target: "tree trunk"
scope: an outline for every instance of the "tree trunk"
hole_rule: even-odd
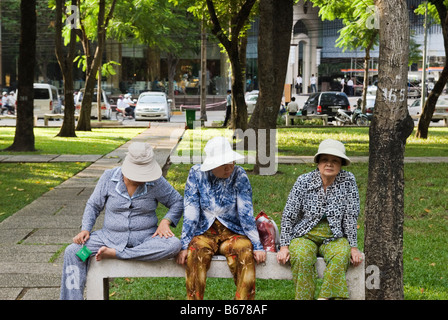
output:
[[[256,107],[249,123],[249,127],[255,130],[257,139],[257,147],[256,164],[253,170],[258,174],[274,174],[272,167],[272,162],[275,155],[271,153],[273,149],[271,142],[276,143],[275,137],[270,136],[275,133],[277,118],[282,98],[287,68],[287,64],[290,50],[290,45],[293,15],[293,0],[260,0],[259,8],[260,14],[260,20],[258,48],[258,59],[259,81],[260,92]],[[271,160],[266,162],[265,154]]]
[[[445,86],[448,80],[448,60],[445,58],[445,64],[441,74],[432,91],[425,103],[422,107],[422,113],[420,118],[418,122],[416,137],[426,139],[428,138],[428,132],[432,117],[435,110],[435,106],[439,97],[442,93]],[[445,57],[448,57],[448,11],[447,7],[444,2],[445,1],[430,0],[430,2],[435,5],[440,18],[443,37],[445,53]],[[426,90],[422,90],[422,94],[427,91]],[[423,87],[426,84],[422,84]]]
[[[207,0],[207,6],[213,26],[211,31],[217,38],[224,47],[228,55],[231,64],[232,72],[232,109],[231,128],[236,129],[247,130],[247,106],[244,97],[244,87],[245,78],[244,67],[241,62],[240,50],[239,49],[240,42],[239,40],[241,31],[249,16],[252,8],[256,1],[254,0],[246,0],[237,13],[230,6],[229,9],[233,15],[230,24],[230,36],[226,37],[216,13],[214,4],[212,0]],[[228,4],[231,6],[232,2]]]
[[[368,46],[365,50],[364,69],[364,76],[363,80],[364,86],[363,84],[362,101],[362,113],[366,114],[366,100],[368,84],[369,66],[370,58],[370,51],[374,43],[376,37],[376,33],[375,32],[375,36],[372,37],[371,41]]]
[[[8,151],[35,151],[34,122],[33,108],[34,100],[34,91],[33,86],[35,66],[36,40],[36,0],[22,0],[20,5],[21,21],[18,68],[18,77],[19,81],[17,102],[16,127],[14,140],[12,145],[7,148]]]
[[[175,102],[174,83],[174,79],[176,72],[176,68],[179,61],[178,57],[177,57],[171,53],[167,53],[168,76],[168,97],[172,100],[171,107],[172,111],[175,107]]]
[[[75,56],[76,34],[75,35],[76,20],[70,31],[70,41],[67,53],[64,54],[62,34],[62,27],[63,7],[65,9],[64,0],[56,0],[56,20],[55,47],[56,56],[63,76],[65,109],[64,110],[64,119],[60,130],[57,136],[64,137],[76,137],[75,128],[75,116],[74,118],[75,109],[73,95],[73,60]],[[72,0],[72,6],[76,6],[76,0]]]
[[[83,131],[91,131],[91,125],[90,120],[92,103],[97,73],[99,69],[103,53],[107,30],[107,26],[113,14],[116,2],[116,0],[112,2],[110,10],[106,18],[106,0],[99,0],[99,7],[97,29],[98,41],[95,53],[93,59],[89,59],[89,55],[86,53],[87,64],[86,73],[86,82],[84,90],[84,94],[81,107],[80,114],[76,130]],[[85,36],[82,39],[85,52],[88,52],[89,43]],[[97,117],[101,117],[100,113]]]
[[[403,299],[403,232],[404,210],[404,155],[406,140],[413,130],[413,121],[407,110],[407,74],[409,43],[409,22],[406,2],[401,0],[379,0],[374,2],[379,12],[380,22],[380,41],[378,89],[376,100],[375,113],[370,128],[370,142],[369,169],[365,216],[365,250],[367,270],[366,293],[366,299]]]

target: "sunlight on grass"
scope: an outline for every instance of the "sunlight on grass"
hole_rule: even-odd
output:
[[[85,168],[89,164],[84,162],[82,163],[78,162],[74,163],[0,163],[0,222],[41,196],[43,193],[47,192]]]
[[[92,131],[76,131],[77,138],[68,138],[56,137],[60,129],[58,128],[34,128],[35,140],[35,146],[37,152],[27,154],[107,154],[128,141],[143,131],[145,128],[106,128],[92,129]],[[14,137],[14,128],[4,127],[0,127],[0,150],[3,150],[12,144]],[[26,154],[28,153],[6,152],[2,151],[0,154]]]
[[[325,127],[313,128],[307,127],[305,128],[281,128],[277,129],[277,137],[278,155],[283,156],[309,156],[315,154],[321,141],[328,138],[339,140],[345,144],[348,156],[369,156],[369,128],[365,127]],[[429,139],[418,139],[414,137],[415,131],[407,140],[405,156],[409,157],[448,156],[448,128],[444,127],[430,127]],[[233,131],[227,129],[205,128],[199,128],[192,130],[187,130],[177,148],[177,155],[200,155],[207,141],[216,136],[225,136],[231,142]]]

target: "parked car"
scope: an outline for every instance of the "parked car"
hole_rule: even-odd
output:
[[[62,111],[59,97],[57,88],[53,85],[42,83],[33,83],[34,97],[34,116],[39,118],[43,118],[45,114],[54,113],[61,113]]]
[[[336,114],[338,109],[343,109],[347,111],[350,109],[350,106],[348,98],[346,94],[342,92],[320,92],[311,94],[305,103],[302,109],[302,115],[318,115],[325,114],[329,116],[329,120],[333,120]]]
[[[258,99],[258,91],[254,90],[256,91],[247,92],[245,96],[245,101],[247,106],[247,110],[248,114],[252,114],[253,112]]]
[[[448,96],[439,96],[435,108],[432,118],[432,121],[437,122],[435,121],[443,120],[445,125],[448,125]],[[408,107],[409,113],[409,114],[414,117],[418,117],[422,114],[421,100],[417,99]]]
[[[171,113],[171,104],[172,100],[167,98],[166,94],[163,92],[150,91],[148,92],[144,92],[140,94],[136,104],[135,111],[135,120],[163,120],[170,121]]]
[[[107,119],[111,119],[112,110],[109,102],[107,99],[106,92],[103,90],[101,90],[101,117]],[[98,106],[97,99],[97,92],[95,89],[94,94],[92,99],[91,112],[91,118],[98,118],[98,111],[97,104]],[[75,112],[78,114],[81,108],[82,101],[84,94],[84,89],[81,89],[75,98]]]

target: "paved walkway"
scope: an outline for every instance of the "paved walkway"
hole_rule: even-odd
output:
[[[104,156],[96,155],[57,155],[1,156],[0,162],[41,162],[84,161],[93,162],[90,166],[3,221],[0,226],[0,300],[10,299],[29,300],[57,300],[59,296],[59,291],[62,268],[63,253],[61,251],[65,243],[72,243],[72,237],[78,233],[85,204],[92,192],[98,179],[105,170],[120,165],[124,158],[130,141],[112,152]],[[168,157],[182,135],[184,131],[184,123],[156,123],[131,141],[147,141],[154,147],[157,161],[162,167],[166,164]],[[279,163],[309,163],[313,161],[311,156],[305,157],[279,157]],[[405,162],[448,162],[448,157],[438,158],[406,158]],[[351,157],[353,162],[368,162],[368,157]],[[103,223],[99,218],[98,225]]]

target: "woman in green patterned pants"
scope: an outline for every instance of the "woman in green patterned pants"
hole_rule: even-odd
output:
[[[350,159],[346,156],[344,145],[338,141],[329,139],[322,142],[314,159],[317,164],[317,169],[309,173],[299,176],[290,193],[282,215],[280,249],[277,255],[278,262],[283,264],[290,260],[293,278],[295,285],[295,299],[313,299],[315,294],[315,265],[318,255],[323,257],[326,263],[322,286],[318,296],[319,299],[345,299],[349,298],[345,275],[349,262],[356,266],[361,263],[362,254],[357,247],[357,220],[359,213],[359,195],[354,175],[341,169],[342,165],[350,165]]]

